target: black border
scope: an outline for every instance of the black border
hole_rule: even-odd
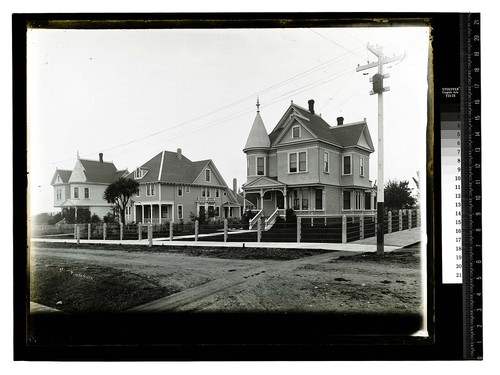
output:
[[[14,218],[14,360],[289,360],[380,360],[463,359],[462,346],[462,287],[441,284],[440,242],[440,148],[433,145],[440,145],[439,122],[439,88],[454,79],[459,67],[455,59],[458,34],[459,13],[411,13],[303,13],[147,14],[13,14],[13,98],[14,174],[13,187],[15,208]],[[226,28],[368,26],[396,26],[421,25],[425,23],[432,27],[434,58],[434,89],[429,98],[429,103],[434,103],[434,110],[429,112],[429,138],[434,140],[428,144],[429,167],[427,171],[427,222],[429,245],[427,255],[430,260],[428,298],[429,311],[428,318],[430,339],[408,337],[402,329],[415,324],[419,317],[394,315],[344,315],[322,314],[305,315],[289,314],[230,314],[82,315],[73,316],[47,315],[27,316],[29,302],[25,294],[28,286],[26,191],[18,188],[18,182],[26,177],[27,166],[26,123],[26,26],[45,28]],[[43,342],[27,344],[27,325],[35,327],[42,333],[50,332]],[[96,338],[102,340],[97,344],[92,344]],[[220,327],[228,328],[221,332]]]

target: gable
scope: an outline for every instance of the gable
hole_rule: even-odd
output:
[[[59,184],[63,184],[68,183],[69,180],[72,172],[71,170],[62,170],[56,169],[50,184],[52,185]]]
[[[193,183],[196,184],[205,185],[222,186],[226,186],[224,181],[218,172],[214,165],[212,161],[207,161],[200,165],[203,168],[198,168],[199,172],[196,178]],[[207,181],[207,177],[210,179]]]
[[[358,141],[358,146],[359,146],[370,149],[371,147],[369,145],[364,132],[363,132],[360,137]]]
[[[292,121],[286,127],[282,132],[282,136],[276,140],[276,144],[279,143],[298,142],[306,140],[314,139],[316,138],[314,134],[300,121],[296,118],[292,116]],[[298,137],[294,137],[294,131],[295,133],[299,132]]]
[[[280,182],[277,180],[267,177],[264,176],[254,180],[244,186],[245,189],[254,188],[261,188],[267,187],[265,188],[272,187],[283,187],[284,184]]]

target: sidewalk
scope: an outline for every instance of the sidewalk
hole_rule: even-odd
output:
[[[241,247],[258,248],[316,249],[336,251],[363,252],[376,252],[376,237],[372,237],[365,239],[347,243],[323,243],[269,242],[224,242],[202,241],[169,241],[169,238],[157,238],[152,241],[153,246],[178,246],[207,247],[220,247],[237,248]],[[391,233],[384,236],[384,248],[387,253],[416,243],[422,240],[421,227],[418,227],[403,231]],[[139,245],[148,246],[148,239],[138,240],[87,240],[81,239],[80,245],[90,244]],[[61,243],[76,244],[76,239],[50,239],[34,238],[30,240],[38,244],[47,243]]]

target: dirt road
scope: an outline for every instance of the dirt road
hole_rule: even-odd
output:
[[[66,267],[75,265],[84,266],[100,265],[139,275],[155,281],[160,285],[176,292],[132,308],[137,311],[196,311],[215,312],[226,311],[249,312],[257,311],[324,312],[419,312],[422,306],[421,275],[419,253],[418,249],[388,254],[383,257],[356,255],[339,252],[331,252],[287,261],[226,259],[198,256],[190,256],[179,253],[155,253],[122,251],[118,250],[34,248],[30,257],[33,269],[49,261]]]

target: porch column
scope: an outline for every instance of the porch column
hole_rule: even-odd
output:
[[[260,207],[262,211],[263,209],[263,203],[264,205],[263,198],[263,189],[261,189],[260,192],[260,198],[261,205]]]
[[[199,202],[196,202],[196,215],[199,216]]]
[[[284,188],[284,193],[283,191],[284,199],[284,210],[286,211],[288,209],[288,205],[287,190],[285,186]]]
[[[133,221],[136,222],[137,222],[136,213],[136,208],[135,204],[132,204],[131,207],[133,210]]]
[[[150,204],[150,223],[153,224],[153,204]]]
[[[246,212],[246,194],[244,190],[243,193],[243,212]]]
[[[143,224],[145,223],[145,219],[144,212],[145,214],[144,206],[142,203],[141,208],[142,212],[142,216],[141,220]]]

